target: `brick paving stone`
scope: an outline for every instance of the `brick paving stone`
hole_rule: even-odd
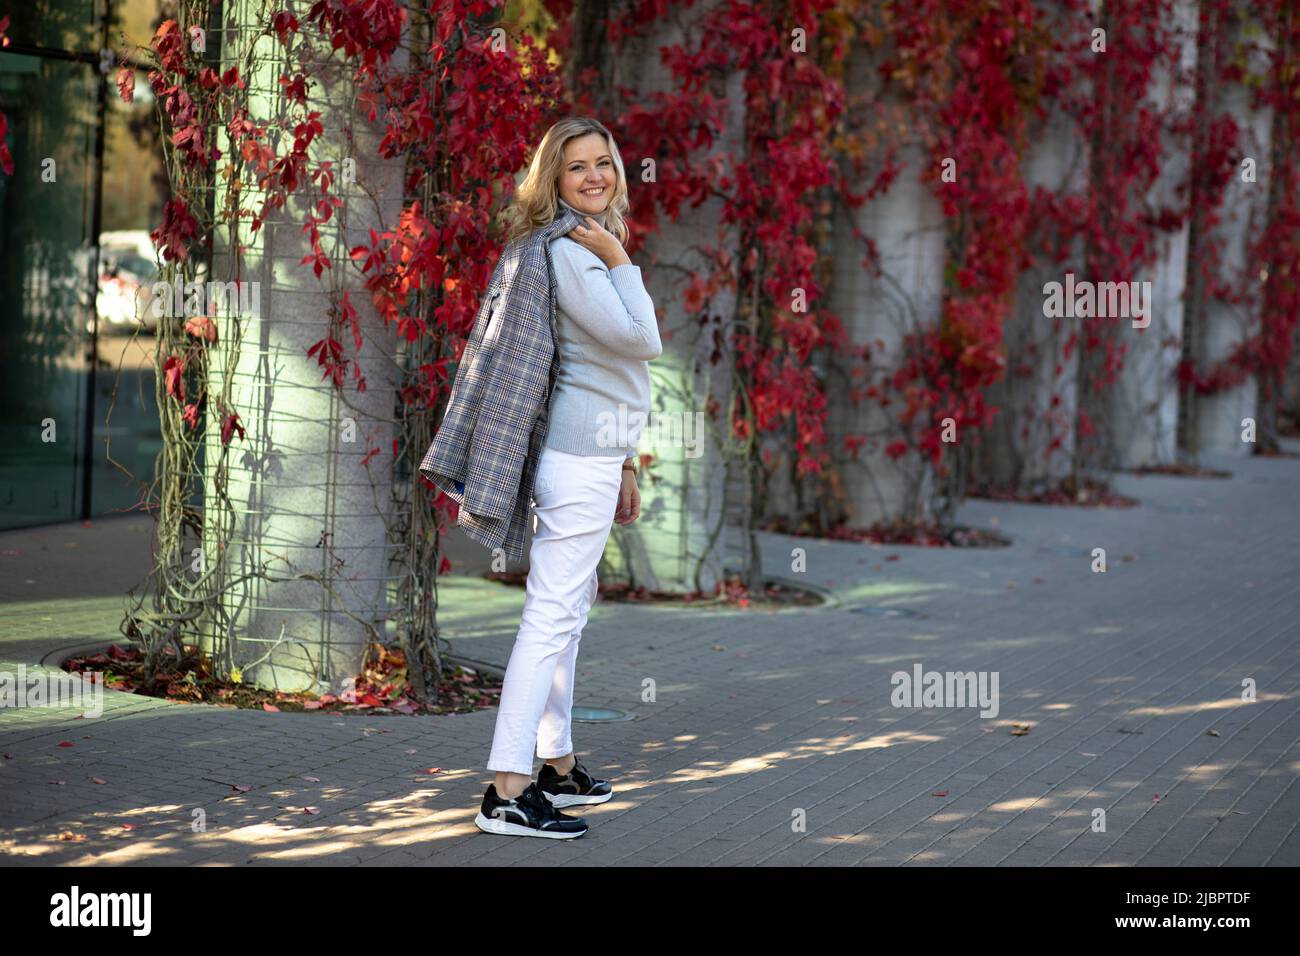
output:
[[[970,500],[957,515],[961,523],[997,528],[1016,542],[1009,549],[926,549],[760,536],[766,568],[788,578],[791,547],[808,548],[807,582],[834,592],[838,606],[778,613],[694,610],[598,602],[583,638],[575,703],[626,710],[633,721],[574,725],[580,756],[615,785],[615,799],[600,807],[574,808],[592,827],[579,841],[517,839],[481,834],[471,824],[485,786],[495,711],[431,718],[275,714],[185,705],[108,691],[101,717],[74,719],[79,710],[47,707],[0,711],[0,827],[0,858],[7,864],[441,866],[1299,865],[1300,589],[1293,556],[1300,527],[1300,462],[1288,458],[1213,462],[1236,473],[1232,481],[1120,476],[1116,488],[1144,502],[1138,509],[1068,509]],[[62,594],[52,581],[84,580],[67,561],[148,547],[137,521],[122,520],[1,534],[5,550],[34,553],[20,582],[0,581],[0,671],[80,642],[120,640],[115,577],[96,595]],[[449,582],[444,599],[454,653],[500,664],[508,658],[523,592],[468,577]],[[973,708],[894,708],[890,675],[918,663],[926,670],[999,673],[999,714],[985,719]],[[908,607],[919,617],[867,617],[851,610],[870,603]],[[1059,549],[1107,548],[1107,573]],[[1106,809],[1107,832],[1091,831],[1094,808]],[[207,833],[190,831],[195,808],[206,811]],[[479,594],[492,602],[492,613],[475,622]],[[655,679],[657,700],[642,701],[643,679]],[[1244,678],[1255,680],[1257,701],[1242,701]],[[63,829],[86,834],[79,844],[55,840]],[[806,813],[807,833],[791,829],[795,810]],[[1009,734],[1016,721],[1033,725],[1024,737]],[[95,547],[63,549],[81,534]]]

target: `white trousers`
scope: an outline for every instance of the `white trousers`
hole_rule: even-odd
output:
[[[572,753],[571,714],[575,668],[581,634],[597,592],[596,570],[612,527],[620,491],[623,456],[581,456],[544,448],[538,463],[533,501],[534,529],[522,619],[505,674],[487,770],[532,775],[534,748],[542,760]]]

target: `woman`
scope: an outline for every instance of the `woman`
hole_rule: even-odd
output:
[[[555,329],[560,364],[549,406],[549,426],[534,485],[534,529],[523,617],[508,664],[487,768],[496,774],[483,799],[475,825],[489,833],[567,839],[584,835],[587,823],[556,808],[606,802],[613,794],[609,784],[592,776],[573,754],[571,715],[574,672],[580,637],[598,589],[596,570],[614,520],[626,526],[639,518],[640,502],[635,473],[636,441],[651,406],[648,362],[662,353],[653,302],[622,245],[629,232],[622,216],[628,207],[626,178],[616,144],[606,127],[591,118],[568,118],[554,125],[542,139],[511,209],[511,240],[553,220],[565,203],[586,223],[549,242],[556,289]],[[536,782],[532,782],[533,749],[545,761]],[[620,433],[610,434],[612,422],[631,423]]]

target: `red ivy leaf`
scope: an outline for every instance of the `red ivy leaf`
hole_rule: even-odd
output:
[[[183,360],[175,356],[169,356],[164,363],[165,384],[167,394],[183,404],[185,400],[183,376],[185,366]]]
[[[296,33],[299,28],[299,22],[293,14],[287,11],[282,11],[273,16],[272,25],[281,42],[287,44],[290,33]]]
[[[184,201],[173,198],[166,203],[163,214],[163,221],[150,235],[167,261],[185,261],[188,257],[187,241],[198,233],[198,223],[193,217]]]
[[[237,413],[233,413],[225,419],[222,427],[221,438],[223,445],[229,444],[233,432],[237,430],[241,439],[245,439],[245,430],[240,421]]]
[[[196,338],[203,339],[210,343],[217,342],[217,328],[214,322],[207,316],[193,316],[185,323],[184,331]]]
[[[116,83],[122,102],[132,103],[134,98],[135,76],[134,70],[128,66],[121,66],[118,71],[116,77]]]

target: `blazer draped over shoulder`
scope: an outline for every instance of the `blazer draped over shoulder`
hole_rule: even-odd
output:
[[[445,414],[419,467],[421,474],[459,504],[457,524],[468,537],[491,549],[502,547],[513,561],[523,559],[525,530],[537,466],[547,436],[549,404],[558,369],[555,275],[550,258],[550,241],[581,223],[577,213],[561,202],[557,216],[549,224],[507,244],[495,268],[458,366]]]

